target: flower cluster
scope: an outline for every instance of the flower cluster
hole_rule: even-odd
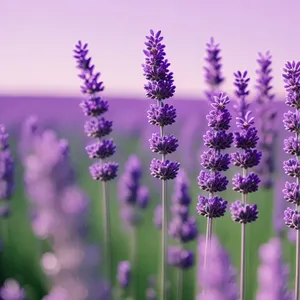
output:
[[[139,224],[140,220],[140,209],[145,209],[148,205],[149,199],[149,195],[147,187],[141,185],[142,168],[139,160],[137,156],[131,155],[127,161],[125,165],[125,171],[122,175],[119,181],[119,199],[121,202],[121,217],[125,223],[130,226],[135,226]]]
[[[283,124],[286,130],[294,134],[295,135],[284,140],[284,151],[288,154],[295,156],[295,158],[291,158],[284,162],[283,165],[284,170],[287,175],[296,179],[296,182],[286,182],[285,187],[283,190],[285,200],[296,205],[296,209],[287,208],[284,213],[284,220],[286,225],[291,228],[298,230],[300,229],[300,211],[299,213],[300,197],[299,193],[300,187],[299,179],[300,177],[300,165],[299,161],[300,149],[300,141],[299,137],[300,129],[300,104],[300,62],[296,63],[294,62],[287,62],[285,66],[283,76],[285,84],[285,88],[288,94],[287,96],[286,103],[289,107],[295,108],[295,111],[289,111],[284,114]]]
[[[117,279],[120,286],[124,289],[128,287],[130,282],[131,272],[131,266],[129,261],[120,261],[118,265]]]
[[[86,297],[93,299],[100,298],[105,291],[99,288],[102,283],[95,275],[95,270],[99,268],[99,248],[86,243],[86,239],[88,228],[87,218],[89,203],[87,196],[76,184],[74,173],[71,163],[67,140],[59,139],[52,130],[45,130],[37,134],[36,132],[31,138],[31,150],[24,157],[24,181],[26,185],[26,193],[30,201],[32,228],[36,236],[40,239],[48,239],[52,242],[51,251],[43,253],[41,260],[41,265],[45,274],[50,277],[53,285],[45,299],[53,299],[55,295],[59,295],[62,289],[69,299],[82,299]],[[73,284],[77,289],[70,288]]]
[[[250,205],[246,203],[246,195],[257,191],[261,179],[253,172],[247,174],[248,170],[258,165],[261,159],[262,154],[255,149],[258,141],[258,133],[254,125],[254,117],[251,116],[252,112],[248,110],[249,105],[245,100],[245,96],[249,94],[249,91],[247,91],[249,79],[246,71],[242,74],[239,70],[235,75],[235,86],[237,87],[236,94],[239,98],[240,102],[241,103],[235,106],[240,109],[238,115],[236,124],[239,130],[234,133],[234,146],[239,150],[231,155],[233,164],[241,168],[242,170],[242,174],[238,173],[232,178],[233,190],[234,190],[242,194],[242,201],[237,201],[231,204],[230,208],[232,219],[237,222],[245,224],[256,220],[258,216],[257,205]]]
[[[189,215],[189,207],[191,203],[191,198],[189,192],[189,183],[185,173],[181,170],[178,175],[175,182],[175,190],[172,199],[172,204],[171,208],[172,218],[169,225],[169,235],[174,239],[181,243],[186,243],[191,241],[195,239],[198,232],[195,218]],[[186,250],[180,246],[169,247],[168,252],[168,260],[169,264],[175,267],[181,268],[185,269],[193,266],[194,260],[194,256],[192,251]]]
[[[25,300],[26,298],[26,294],[24,289],[20,287],[19,283],[13,279],[8,279],[4,282],[3,287],[0,288],[0,299],[7,300]]]
[[[208,299],[213,300],[220,299],[229,300],[238,299],[238,290],[236,282],[236,271],[232,265],[229,254],[227,252],[221,245],[217,238],[218,237],[213,236],[211,240],[211,245],[210,250],[208,253],[209,264],[209,268],[204,270],[203,266],[205,258],[204,256],[206,245],[205,238],[200,236],[198,243],[198,247],[199,259],[197,279],[199,285],[204,293],[201,292],[197,297],[197,300],[206,300]]]
[[[157,159],[153,159],[150,166],[151,175],[156,178],[163,180],[168,180],[176,178],[179,168],[179,163],[167,160],[165,160],[165,155],[175,152],[178,146],[178,140],[172,135],[166,137],[163,133],[163,128],[174,123],[176,118],[176,110],[172,105],[164,104],[163,100],[167,99],[173,96],[175,92],[175,87],[173,77],[173,73],[169,71],[170,64],[166,58],[165,60],[165,46],[162,42],[161,30],[156,33],[152,30],[150,30],[150,35],[145,37],[147,38],[146,47],[144,51],[145,56],[146,56],[144,65],[142,64],[144,75],[148,81],[145,85],[146,97],[157,100],[157,104],[151,105],[147,113],[149,123],[156,126],[160,126],[161,130],[160,134],[155,133],[149,141],[151,152],[162,154],[162,160]]]
[[[280,239],[276,238],[272,238],[269,242],[261,247],[259,251],[261,263],[258,270],[258,274],[259,286],[256,298],[258,300],[272,299],[277,300],[292,300],[292,294],[287,290],[289,275],[289,270],[288,266],[283,263],[283,257],[281,244]]]
[[[201,189],[208,192],[208,197],[201,195],[198,198],[197,210],[198,214],[212,219],[223,216],[227,207],[227,201],[225,201],[220,197],[214,195],[214,193],[221,192],[227,189],[226,188],[228,183],[226,176],[223,176],[221,172],[228,170],[231,159],[229,154],[223,153],[220,151],[230,148],[233,141],[233,134],[226,131],[230,128],[230,122],[232,118],[230,113],[226,107],[230,101],[227,95],[220,93],[218,96],[214,96],[213,102],[211,105],[213,108],[207,116],[208,124],[210,128],[203,137],[204,143],[209,149],[201,155],[201,165],[208,171],[201,170],[198,179],[198,183]]]
[[[221,61],[222,57],[220,55],[221,49],[219,48],[219,44],[215,44],[214,38],[212,36],[210,40],[206,45],[207,46],[206,51],[207,55],[205,58],[206,63],[207,61],[207,66],[204,67],[205,75],[205,80],[210,89],[210,90],[206,92],[207,95],[210,100],[213,101],[213,96],[217,94],[218,92],[219,87],[222,83],[224,81],[224,77],[222,75],[221,70],[222,66]]]
[[[88,53],[88,44],[84,44],[80,41],[75,45],[74,56],[77,63],[77,67],[80,71],[79,77],[83,82],[81,89],[82,93],[88,95],[88,98],[84,100],[80,103],[80,107],[81,107],[85,116],[92,117],[85,123],[84,127],[85,133],[90,137],[98,140],[97,142],[87,146],[86,149],[88,156],[92,159],[98,159],[100,162],[93,164],[90,168],[91,175],[94,180],[107,181],[114,179],[117,175],[118,167],[118,163],[110,162],[102,163],[103,160],[113,155],[115,152],[116,147],[112,139],[103,138],[112,132],[112,122],[105,119],[102,115],[108,111],[109,106],[107,101],[98,96],[98,93],[104,90],[103,82],[99,80],[100,73],[95,73],[94,69],[94,65],[91,64],[91,57],[87,57]]]
[[[265,188],[271,188],[273,185],[273,180],[272,176],[275,171],[275,164],[274,160],[275,154],[275,144],[277,133],[274,124],[277,114],[273,108],[273,104],[274,94],[271,93],[272,88],[271,81],[273,78],[271,74],[272,70],[271,68],[272,60],[272,56],[268,50],[265,54],[259,53],[259,58],[257,61],[259,65],[259,69],[256,71],[258,76],[256,87],[258,94],[256,100],[258,106],[257,113],[258,127],[260,138],[258,145],[263,154],[261,162],[257,169],[259,175]]]
[[[8,141],[9,137],[4,126],[0,124],[0,183],[0,217],[5,217],[9,216],[10,212],[8,201],[11,197],[13,193],[14,185],[14,161],[10,149]]]

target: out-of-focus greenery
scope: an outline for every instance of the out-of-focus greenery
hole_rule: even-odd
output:
[[[16,193],[11,201],[12,215],[7,221],[1,221],[1,235],[4,241],[4,252],[1,256],[1,268],[0,279],[2,283],[5,278],[15,278],[26,290],[29,300],[41,300],[51,283],[40,269],[39,260],[42,251],[49,248],[46,242],[39,243],[32,233],[29,216],[28,202],[24,193],[22,181],[23,171],[19,161],[17,161]],[[261,244],[266,242],[275,234],[272,228],[273,190],[261,190],[248,198],[251,203],[257,203],[259,208],[259,219],[255,223],[247,225],[246,253],[247,274],[246,299],[254,299],[257,286],[257,268],[259,261],[258,249]],[[137,269],[135,270],[137,278],[137,300],[144,299],[149,275],[156,275],[159,269],[160,257],[160,232],[153,225],[153,213],[155,205],[159,202],[159,196],[160,189],[156,190],[151,189],[151,204],[145,212],[145,218],[142,226],[137,229]],[[74,165],[78,173],[78,183],[89,195],[91,203],[90,215],[91,233],[91,239],[100,245],[102,240],[101,195],[100,183],[91,180],[88,170],[89,160],[82,152],[82,141],[71,137],[71,153]],[[128,233],[123,229],[119,215],[119,205],[117,197],[116,181],[109,185],[112,224],[113,264],[115,271],[119,261],[130,258],[129,249],[130,249]],[[218,219],[214,224],[214,229],[223,245],[230,253],[234,265],[239,269],[240,251],[240,225],[231,220],[228,212],[225,217]],[[196,283],[196,267],[184,273],[184,300],[195,299]],[[188,174],[191,182],[191,193],[193,201],[190,208],[191,214],[196,215],[197,195],[201,193],[197,185],[197,174]],[[291,263],[291,288],[293,283],[295,247],[284,238],[284,250],[286,261]],[[138,145],[136,141],[127,142],[126,153],[122,153],[123,161],[133,152],[137,151]],[[169,268],[169,277],[171,281],[170,299],[175,299],[175,269]],[[239,195],[231,190],[223,193],[224,198],[230,202],[238,199]],[[197,216],[199,232],[204,233],[206,226],[206,218]],[[188,246],[196,251],[197,246],[196,241]],[[144,180],[151,179],[145,168]],[[168,186],[171,190],[173,182]]]

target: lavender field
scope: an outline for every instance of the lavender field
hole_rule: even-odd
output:
[[[52,285],[53,277],[46,274],[41,267],[40,261],[43,254],[51,251],[51,241],[41,240],[33,233],[30,215],[31,199],[27,196],[24,184],[24,166],[22,162],[22,131],[24,135],[24,123],[30,116],[37,116],[38,127],[55,130],[58,138],[66,138],[69,142],[72,165],[76,171],[77,185],[86,192],[89,199],[88,215],[87,217],[90,228],[89,243],[95,246],[93,254],[98,260],[102,253],[101,246],[103,242],[102,223],[102,197],[99,183],[91,180],[88,168],[90,164],[83,147],[88,142],[83,132],[84,118],[79,107],[80,98],[69,98],[11,97],[7,96],[0,99],[2,110],[1,117],[9,132],[13,156],[16,162],[16,190],[10,202],[11,215],[1,221],[3,249],[1,256],[1,282],[10,277],[16,279],[26,291],[27,299],[41,299],[49,290]],[[120,164],[120,176],[124,171],[124,165],[129,156],[135,153],[142,162],[143,182],[149,189],[149,205],[144,211],[142,224],[137,229],[136,271],[135,275],[138,279],[138,284],[135,292],[137,299],[146,299],[146,291],[149,286],[149,277],[158,275],[160,251],[160,232],[153,223],[155,206],[160,203],[160,189],[158,180],[151,178],[148,170],[152,155],[148,148],[148,140],[151,133],[151,128],[145,117],[150,101],[145,99],[108,99],[110,105],[109,118],[114,120],[114,139],[118,147],[115,158]],[[272,237],[278,237],[282,242],[283,254],[277,258],[283,259],[290,266],[289,287],[293,289],[295,264],[295,249],[294,242],[288,239],[282,216],[286,205],[281,192],[285,180],[282,170],[282,161],[285,157],[280,144],[286,135],[281,122],[277,119],[275,125],[279,132],[276,144],[276,167],[274,188],[270,189],[261,188],[255,197],[250,194],[249,203],[258,203],[259,219],[247,229],[247,243],[249,250],[246,257],[247,275],[247,299],[255,299],[256,291],[263,281],[257,276],[258,268],[262,263],[259,250],[262,245],[269,242]],[[208,112],[210,106],[205,99],[177,99],[169,102],[177,107],[178,121],[172,133],[176,134],[183,146],[174,157],[180,161],[190,180],[189,192],[191,197],[190,214],[196,217],[199,236],[206,234],[206,221],[196,211],[197,197],[201,192],[197,183],[197,177],[200,170],[200,155],[204,148],[202,136],[207,127],[205,116]],[[125,229],[123,221],[120,217],[121,206],[117,191],[118,179],[109,184],[112,227],[112,251],[114,282],[117,287],[116,274],[118,262],[131,259],[130,229]],[[229,254],[233,265],[238,271],[240,262],[240,227],[230,219],[230,214],[226,213],[215,225],[215,232],[224,248]],[[194,299],[199,283],[199,267],[196,263],[191,269],[184,271],[183,282],[183,299]],[[176,299],[176,270],[173,266],[169,271],[169,279],[172,283],[169,299]],[[229,189],[221,194],[230,202],[238,199],[238,195]],[[195,239],[187,247],[199,256],[199,240]],[[277,111],[284,111],[284,101],[278,101],[273,104]],[[274,282],[273,274],[266,270],[264,280]],[[174,182],[168,185],[170,196],[174,191]],[[94,272],[101,274],[101,263]],[[234,168],[229,168],[228,177],[234,173]],[[169,244],[176,244],[171,238],[169,238]],[[278,274],[280,281],[283,274]]]
[[[299,46],[294,34],[298,19],[299,3],[294,0],[284,6],[270,0],[245,2],[232,0],[216,2],[192,1],[188,4],[178,1],[153,1],[147,4],[134,0],[114,2],[89,0],[84,3],[74,0],[43,2],[35,0],[17,1],[0,4],[0,21],[4,30],[4,39],[0,51],[2,59],[0,83],[0,300],[300,300],[300,63],[297,59]]]

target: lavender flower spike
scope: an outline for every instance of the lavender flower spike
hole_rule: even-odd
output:
[[[147,114],[149,123],[156,126],[160,126],[160,132],[154,134],[150,140],[150,147],[151,151],[162,155],[161,160],[157,159],[153,159],[150,166],[151,175],[162,180],[162,258],[161,281],[161,294],[160,299],[165,300],[167,296],[166,282],[167,276],[167,266],[166,262],[167,258],[167,215],[166,180],[170,180],[176,178],[179,168],[180,163],[166,160],[166,155],[175,151],[178,146],[178,140],[172,135],[167,137],[164,133],[164,127],[175,123],[176,113],[175,107],[163,103],[163,101],[173,96],[176,88],[174,84],[173,73],[169,70],[170,64],[166,58],[165,44],[162,44],[163,38],[160,31],[156,32],[150,29],[150,35],[146,37],[147,41],[145,42],[146,48],[143,52],[145,56],[145,62],[142,66],[147,83],[144,86],[145,91],[148,98],[156,100],[156,105],[151,105]]]
[[[1,206],[6,204],[6,200],[7,202],[11,197],[13,193],[14,183],[14,162],[11,153],[8,141],[8,137],[9,137],[4,126],[0,124],[0,162],[1,166],[0,175],[0,208],[2,207]]]
[[[246,249],[245,244],[246,224],[255,221],[258,217],[258,211],[256,203],[253,205],[247,204],[247,197],[248,193],[252,193],[257,191],[261,180],[256,174],[252,172],[248,174],[248,170],[259,165],[261,158],[261,153],[255,149],[257,145],[258,139],[257,131],[254,125],[254,117],[251,116],[252,112],[249,110],[249,105],[246,101],[246,96],[249,94],[248,85],[250,78],[247,77],[247,71],[243,72],[238,71],[234,73],[235,79],[234,85],[237,87],[235,93],[239,99],[235,107],[238,117],[236,117],[238,130],[234,134],[234,145],[238,150],[231,156],[233,164],[241,168],[242,170],[242,174],[239,173],[235,175],[232,180],[234,190],[242,194],[241,201],[236,201],[231,204],[230,208],[232,220],[241,224],[241,252],[240,285],[240,300],[245,300],[245,251]]]
[[[238,288],[236,282],[236,271],[233,267],[231,263],[229,255],[225,249],[221,245],[216,237],[212,235],[210,251],[208,254],[209,262],[209,267],[205,271],[203,267],[205,257],[205,253],[206,243],[205,238],[201,236],[198,241],[198,246],[199,260],[197,276],[197,283],[200,290],[205,290],[205,294],[203,293],[199,293],[196,300],[215,300],[219,299],[226,300],[234,300],[238,299]]]
[[[300,99],[300,62],[296,62],[286,62],[284,70],[283,77],[287,94],[286,104],[292,108],[294,108],[294,111],[289,111],[284,114],[284,119],[283,121],[285,129],[293,134],[290,138],[284,141],[284,150],[287,154],[295,156],[294,157],[284,162],[284,169],[286,174],[295,179],[293,183],[287,182],[283,191],[285,198],[287,201],[295,204],[295,209],[287,208],[284,213],[284,221],[287,226],[296,230],[296,263],[295,286],[295,300],[300,298],[300,243],[300,208],[297,193],[300,187],[300,183],[299,178],[300,178],[299,151],[298,151],[300,140],[299,141],[300,127],[300,105],[299,107]]]
[[[74,56],[77,63],[77,67],[80,71],[79,77],[83,83],[81,90],[84,95],[88,97],[80,103],[80,107],[82,108],[84,115],[90,117],[84,127],[87,136],[97,139],[96,143],[90,145],[86,147],[87,154],[92,159],[97,159],[98,161],[89,168],[91,176],[94,180],[100,180],[102,184],[103,210],[104,228],[104,237],[105,241],[104,246],[105,250],[106,274],[109,280],[112,281],[111,274],[112,267],[111,264],[111,244],[110,221],[110,212],[107,191],[107,182],[117,177],[118,168],[118,164],[114,162],[104,162],[105,159],[113,155],[115,152],[116,147],[112,139],[107,139],[104,137],[112,132],[112,122],[105,119],[102,115],[108,111],[109,106],[107,101],[101,98],[98,94],[104,90],[103,82],[99,80],[100,73],[95,73],[94,69],[94,65],[91,64],[91,57],[87,57],[88,53],[88,44],[84,44],[80,41],[75,45]]]
[[[261,247],[259,252],[260,254],[261,264],[258,270],[258,274],[259,286],[258,291],[256,296],[256,300],[263,300],[267,299],[280,300],[292,300],[292,295],[287,288],[288,284],[288,280],[289,270],[288,266],[283,264],[282,255],[281,244],[280,239],[276,238],[272,238],[269,242]]]
[[[214,194],[226,190],[228,182],[226,176],[222,176],[222,171],[226,171],[229,167],[231,160],[230,155],[222,153],[222,150],[230,148],[233,141],[233,134],[226,131],[230,128],[231,115],[227,108],[230,101],[227,95],[221,93],[217,96],[213,96],[212,109],[207,116],[208,124],[210,128],[203,137],[204,143],[209,149],[201,155],[201,165],[208,171],[201,170],[198,179],[198,183],[201,190],[209,192],[207,196],[201,195],[198,198],[198,203],[196,208],[199,215],[207,217],[206,244],[204,259],[204,268],[206,268],[207,262],[207,253],[210,251],[209,248],[212,232],[213,219],[224,216],[227,208],[227,201],[226,201]]]
[[[18,282],[12,279],[7,279],[4,283],[3,287],[1,288],[0,289],[0,299],[5,300],[23,300],[27,299],[24,297],[26,297],[24,289],[21,288]]]
[[[221,61],[222,59],[220,55],[221,49],[219,48],[219,44],[215,44],[214,38],[212,37],[211,36],[209,43],[206,44],[207,48],[206,49],[207,57],[206,55],[205,60],[207,64],[208,65],[204,67],[205,75],[205,80],[208,86],[209,86],[209,90],[206,92],[207,96],[210,101],[213,101],[213,97],[217,95],[219,92],[219,88],[222,83],[223,83],[224,79],[221,72],[222,66]]]
[[[272,88],[271,82],[273,78],[271,74],[272,70],[271,66],[272,62],[272,56],[268,50],[265,54],[259,53],[259,58],[257,61],[259,65],[259,69],[256,72],[258,77],[256,81],[257,96],[256,100],[258,107],[257,111],[258,117],[258,127],[260,138],[260,142],[258,143],[258,147],[263,153],[263,155],[260,166],[258,167],[257,171],[262,181],[263,186],[268,189],[273,186],[273,175],[275,171],[275,145],[277,133],[276,127],[274,123],[276,119],[277,114],[273,107],[274,94],[272,94]]]
[[[132,272],[131,289],[132,297],[136,299],[136,289],[138,285],[137,281],[136,270],[137,266],[136,263],[137,251],[136,234],[137,236],[136,228],[141,222],[142,212],[147,206],[149,202],[149,193],[146,187],[141,185],[142,169],[141,163],[139,159],[136,155],[131,155],[128,159],[125,165],[125,171],[121,176],[119,182],[119,198],[121,205],[121,219],[123,219],[125,226],[129,227],[130,231],[131,239],[130,245],[131,267]]]
[[[194,253],[184,248],[185,244],[195,239],[198,233],[195,217],[189,215],[189,207],[191,203],[191,198],[189,190],[189,181],[184,171],[180,170],[175,181],[175,189],[172,198],[172,204],[171,208],[172,218],[169,224],[169,235],[178,242],[178,246],[170,247],[168,249],[168,263],[172,266],[176,268],[177,278],[177,291],[176,295],[178,300],[182,300],[182,289],[184,270],[194,266]]]

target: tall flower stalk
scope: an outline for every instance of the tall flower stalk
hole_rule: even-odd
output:
[[[189,214],[189,207],[191,203],[191,198],[189,192],[189,184],[188,179],[183,170],[180,170],[175,182],[175,191],[172,198],[172,204],[171,209],[172,215],[172,219],[169,225],[169,233],[171,237],[178,241],[178,246],[173,246],[168,248],[168,263],[177,269],[177,288],[176,299],[181,300],[182,298],[183,271],[190,268],[194,265],[194,253],[184,247],[185,244],[195,239],[198,232],[195,218]]]
[[[141,222],[142,215],[142,211],[148,206],[149,200],[149,195],[148,188],[141,185],[142,169],[140,161],[136,155],[131,155],[127,161],[125,165],[125,171],[121,176],[119,182],[119,199],[121,203],[121,217],[125,225],[125,226],[129,227],[131,238],[130,246],[131,266],[131,286],[132,296],[135,300],[136,296],[136,290],[138,286],[138,279],[136,259],[137,259],[137,227]]]
[[[289,267],[283,263],[281,242],[279,238],[272,238],[269,242],[261,247],[259,251],[261,263],[258,269],[258,274],[259,286],[258,291],[256,296],[256,300],[263,300],[267,299],[278,300],[291,300],[292,296],[291,292],[287,288],[288,285]]]
[[[0,167],[1,165],[0,172],[0,225],[2,238],[6,237],[6,243],[9,237],[8,226],[8,218],[10,215],[10,208],[9,201],[12,196],[14,189],[14,162],[13,158],[11,154],[9,143],[9,136],[4,125],[0,125]],[[4,241],[0,240],[0,253],[2,258],[5,255],[1,252],[5,250],[4,247]]]
[[[300,62],[296,62],[286,62],[283,75],[286,90],[288,94],[285,103],[290,107],[295,109],[295,111],[289,111],[284,114],[283,124],[286,130],[294,134],[295,135],[284,140],[284,150],[287,154],[295,156],[295,158],[291,158],[283,163],[284,170],[287,175],[296,179],[296,182],[286,182],[285,187],[283,191],[285,200],[291,203],[295,204],[295,209],[287,208],[284,213],[284,221],[287,226],[296,230],[296,263],[295,286],[295,300],[300,300],[300,289],[299,285],[300,273],[300,184],[299,180],[300,176],[300,142],[299,138],[300,130]]]
[[[239,173],[234,176],[232,180],[234,190],[242,194],[242,199],[232,203],[230,208],[233,221],[241,223],[241,251],[240,274],[240,300],[245,300],[245,261],[246,247],[245,243],[246,239],[246,224],[255,221],[258,217],[258,212],[256,203],[253,205],[247,204],[247,194],[258,191],[258,186],[260,182],[259,178],[254,172],[248,173],[248,170],[258,165],[261,158],[261,153],[255,149],[257,145],[258,139],[257,131],[254,125],[254,118],[251,117],[252,111],[248,110],[249,106],[246,102],[245,97],[250,93],[247,89],[249,80],[247,77],[247,70],[243,74],[239,71],[234,74],[235,78],[236,94],[240,100],[235,106],[238,111],[238,115],[236,124],[239,130],[234,133],[234,145],[238,151],[232,154],[232,161],[234,165],[240,167],[242,170],[242,174]]]
[[[231,147],[233,140],[233,134],[227,132],[230,127],[230,122],[232,117],[226,106],[230,103],[228,96],[222,93],[214,97],[212,105],[212,109],[206,117],[210,128],[203,137],[204,143],[209,149],[201,155],[201,165],[207,170],[201,170],[198,179],[199,188],[209,193],[207,197],[202,195],[198,197],[197,211],[199,215],[207,217],[206,242],[204,260],[204,268],[206,268],[207,262],[207,254],[209,250],[213,227],[213,219],[224,216],[227,206],[227,202],[215,194],[226,190],[228,182],[226,176],[223,176],[221,172],[228,170],[230,162],[230,155],[221,152]]]
[[[166,159],[166,155],[175,152],[178,145],[177,140],[173,135],[165,135],[164,130],[165,126],[171,125],[175,122],[176,114],[176,110],[172,105],[164,104],[163,100],[167,99],[173,96],[175,92],[175,87],[173,77],[173,73],[169,71],[170,64],[165,57],[165,46],[161,43],[163,39],[159,30],[156,34],[153,30],[150,30],[150,35],[146,37],[147,41],[145,42],[146,48],[144,51],[145,57],[145,62],[142,66],[147,82],[144,87],[148,98],[156,100],[157,104],[152,104],[147,112],[149,123],[160,127],[159,133],[154,133],[150,141],[150,149],[155,153],[161,154],[161,160],[157,159],[152,159],[150,167],[151,175],[158,179],[162,180],[162,233],[161,237],[162,245],[161,289],[160,299],[165,300],[167,297],[166,283],[167,275],[167,227],[168,222],[167,217],[167,193],[166,180],[176,179],[180,164]]]
[[[115,152],[116,147],[112,139],[103,138],[112,132],[112,122],[105,119],[102,115],[107,112],[109,107],[108,102],[100,97],[98,94],[104,90],[103,82],[99,80],[100,73],[95,73],[94,69],[94,65],[91,65],[91,57],[87,57],[88,53],[88,44],[84,44],[80,41],[75,45],[74,56],[77,63],[77,67],[80,71],[79,78],[82,79],[83,83],[81,90],[83,94],[88,96],[87,99],[83,100],[80,105],[83,111],[84,115],[91,118],[85,123],[84,129],[87,136],[97,140],[96,142],[87,146],[86,149],[89,158],[99,160],[89,168],[91,175],[94,180],[100,180],[102,183],[102,191],[104,230],[104,246],[105,252],[106,274],[109,281],[112,283],[113,279],[111,274],[112,270],[111,243],[110,214],[107,182],[113,179],[117,176],[118,164],[114,162],[104,162],[105,159],[113,155]]]
[[[224,81],[224,77],[222,75],[222,66],[221,62],[222,58],[220,55],[221,49],[219,48],[219,44],[215,44],[214,38],[212,37],[211,36],[209,43],[206,44],[206,51],[207,55],[205,58],[205,60],[207,64],[204,68],[205,74],[205,81],[209,88],[206,92],[206,94],[209,100],[213,101],[213,97],[219,94],[220,90],[220,86],[223,82]]]
[[[200,263],[198,264],[197,277],[198,284],[206,293],[198,293],[196,300],[215,300],[219,299],[226,300],[236,300],[238,296],[238,287],[236,283],[236,271],[231,262],[230,257],[226,250],[222,246],[216,236],[213,235],[211,241],[211,249],[208,254],[209,260],[209,267],[204,271],[203,266],[206,244],[206,239],[201,236],[198,241],[198,252],[200,259],[199,258]]]
[[[271,74],[272,72],[272,56],[268,50],[265,54],[259,53],[259,57],[257,61],[260,68],[256,71],[257,75],[256,85],[257,93],[256,101],[257,105],[258,127],[260,138],[258,145],[258,149],[262,151],[263,154],[261,162],[257,170],[258,174],[262,180],[262,184],[265,188],[269,189],[273,187],[273,177],[275,170],[275,145],[277,133],[276,127],[274,126],[274,122],[276,119],[277,114],[273,107],[274,94],[272,92],[272,88],[271,82],[273,78]]]

